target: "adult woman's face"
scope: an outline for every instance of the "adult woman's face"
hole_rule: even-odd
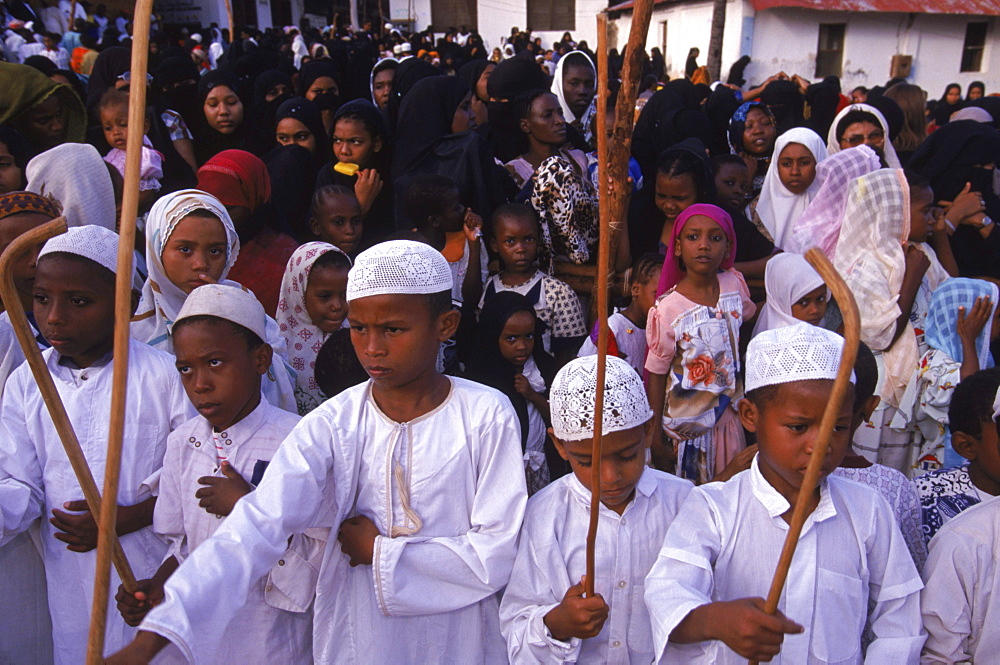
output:
[[[885,143],[885,135],[882,127],[874,123],[866,121],[851,123],[845,130],[839,141],[841,149],[847,149],[864,144],[875,149],[878,154],[882,154]]]
[[[773,122],[768,114],[759,108],[753,108],[747,113],[743,135],[743,148],[749,154],[761,156],[770,154],[773,149],[776,136],[776,131]]]
[[[306,92],[306,98],[312,101],[316,99],[319,95],[330,93],[337,95],[339,94],[339,89],[335,80],[328,76],[320,76],[313,81]]]
[[[315,154],[317,147],[317,141],[315,135],[304,123],[297,119],[290,117],[285,117],[280,120],[276,127],[276,139],[279,144],[283,146],[292,145],[298,145],[307,149],[311,154]]]
[[[283,83],[279,83],[267,91],[265,95],[265,101],[270,102],[283,95],[292,92],[287,85]]]
[[[66,142],[68,127],[64,106],[58,95],[52,93],[47,99],[31,108],[23,114],[17,123],[17,127],[33,146],[39,151],[46,150]]]
[[[375,76],[372,84],[373,94],[376,104],[380,110],[384,110],[387,106],[392,90],[395,73],[395,69],[391,68],[381,69]]]
[[[6,144],[0,142],[0,195],[15,191],[19,191],[23,189],[24,184],[23,170],[17,166],[13,155]]]
[[[973,100],[981,98],[984,94],[983,89],[977,86],[970,89],[968,93],[968,99]]]
[[[459,133],[476,127],[476,118],[471,106],[471,100],[472,94],[470,91],[463,99],[458,106],[453,117],[451,127],[452,133]]]
[[[947,91],[945,97],[946,102],[950,105],[956,104],[960,101],[961,97],[961,92],[960,88],[956,87],[950,87]]]
[[[207,122],[214,130],[222,134],[232,134],[240,127],[244,118],[244,107],[237,93],[227,86],[220,85],[213,87],[204,101],[204,111]]]
[[[479,100],[488,101],[489,99],[487,88],[488,81],[493,71],[496,67],[495,63],[490,63],[485,67],[476,84],[475,95]]]
[[[596,95],[596,75],[592,67],[586,64],[568,64],[563,70],[563,93],[567,104],[575,116],[579,119],[584,114]]]
[[[542,144],[558,146],[565,143],[567,130],[561,107],[554,94],[542,94],[533,101],[530,108],[529,117],[521,121],[521,130]]]

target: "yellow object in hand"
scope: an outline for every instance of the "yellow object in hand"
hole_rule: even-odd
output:
[[[350,176],[356,175],[357,171],[360,169],[359,165],[351,163],[337,162],[332,169],[338,172]]]

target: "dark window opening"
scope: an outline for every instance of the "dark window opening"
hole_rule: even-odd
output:
[[[817,50],[815,76],[820,79],[829,76],[841,77],[842,73],[845,28],[845,24],[820,24]]]
[[[964,43],[960,71],[963,72],[977,72],[981,71],[982,61],[985,45],[988,23],[984,22],[968,23]]]

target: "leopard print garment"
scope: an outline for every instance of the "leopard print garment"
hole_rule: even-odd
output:
[[[555,155],[545,159],[534,173],[534,186],[529,202],[539,215],[541,235],[538,260],[540,268],[549,275],[553,270],[552,259],[557,256],[565,256],[571,263],[586,264],[596,252],[598,233],[598,201],[597,194],[587,178],[575,168],[571,162],[562,156]]]

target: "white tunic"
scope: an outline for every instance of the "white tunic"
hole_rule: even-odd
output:
[[[57,531],[47,520],[53,508],[63,509],[63,503],[84,497],[27,364],[20,366],[11,376],[5,387],[0,435],[0,509],[3,521],[0,545],[25,530],[40,519],[56,663],[76,665],[84,661],[92,596],[96,550],[85,553],[70,552],[54,535]],[[130,341],[128,394],[118,498],[119,505],[132,505],[148,499],[155,490],[144,482],[160,470],[169,432],[194,414],[184,393],[172,357],[134,340]],[[108,436],[113,360],[81,370],[59,365],[59,354],[51,349],[42,352],[98,486],[102,484]],[[148,527],[122,537],[121,543],[137,579],[151,577],[164,557],[165,544]],[[131,640],[135,631],[126,625],[115,607],[114,592],[121,581],[112,569],[105,651],[110,654]]]
[[[591,493],[571,474],[560,478],[531,498],[528,504],[514,568],[501,605],[501,626],[512,663],[594,663],[649,664],[654,657],[650,620],[643,598],[644,582],[668,528],[693,485],[684,479],[647,468],[637,484],[635,496],[620,516],[601,504],[596,546],[595,591],[601,595],[611,610],[601,632],[594,638],[564,642],[554,639],[544,623],[544,616],[560,603],[568,588],[578,583],[586,571],[586,540],[589,524]]]
[[[173,641],[190,658],[218,640],[226,624],[245,601],[248,585],[271,568],[285,550],[287,537],[308,527],[338,527],[345,518],[361,513],[371,518],[383,534],[409,527],[415,534],[377,537],[373,566],[350,567],[337,542],[329,542],[320,571],[314,610],[314,658],[316,663],[400,663],[507,662],[499,626],[497,592],[507,585],[526,499],[518,420],[505,396],[490,388],[452,377],[451,393],[438,408],[406,424],[388,420],[370,397],[370,382],[346,390],[305,416],[277,451],[258,490],[241,500],[220,529],[191,555],[166,584],[166,602],[151,611],[141,626]]]
[[[274,662],[277,653],[287,663],[305,663],[311,661],[311,604],[315,591],[315,582],[326,538],[323,532],[321,539],[295,535],[292,544],[268,576],[254,581],[246,604],[230,623],[222,640],[199,657],[208,662],[248,664]],[[172,555],[180,562],[212,535],[224,521],[201,507],[195,493],[203,486],[198,483],[200,476],[222,476],[216,455],[212,425],[200,415],[183,424],[169,436],[160,481],[160,493],[154,516],[154,531],[169,543],[168,556]],[[235,425],[216,434],[230,464],[251,484],[259,483],[268,464],[281,443],[301,418],[262,400],[257,408]]]
[[[968,509],[944,525],[930,543],[930,551],[924,571],[925,585],[921,598],[923,617],[928,636],[921,659],[924,664],[953,663],[995,663],[1000,653],[1000,567],[998,563],[997,547],[1000,542],[1000,498],[994,498]]]
[[[916,663],[925,638],[920,616],[919,591],[923,587],[889,505],[875,490],[832,475],[823,481],[819,504],[805,522],[778,609],[806,629],[803,634],[785,634],[781,652],[771,662],[775,665]],[[756,457],[750,468],[725,483],[712,483],[694,488],[668,532],[657,561],[646,580],[646,602],[652,618],[657,654],[666,662],[743,665],[746,661],[719,640],[687,645],[668,644],[669,635],[692,610],[706,603],[752,597],[766,597],[789,525],[780,516],[790,508],[788,502],[763,478]],[[861,643],[867,618],[876,637],[863,656]]]

